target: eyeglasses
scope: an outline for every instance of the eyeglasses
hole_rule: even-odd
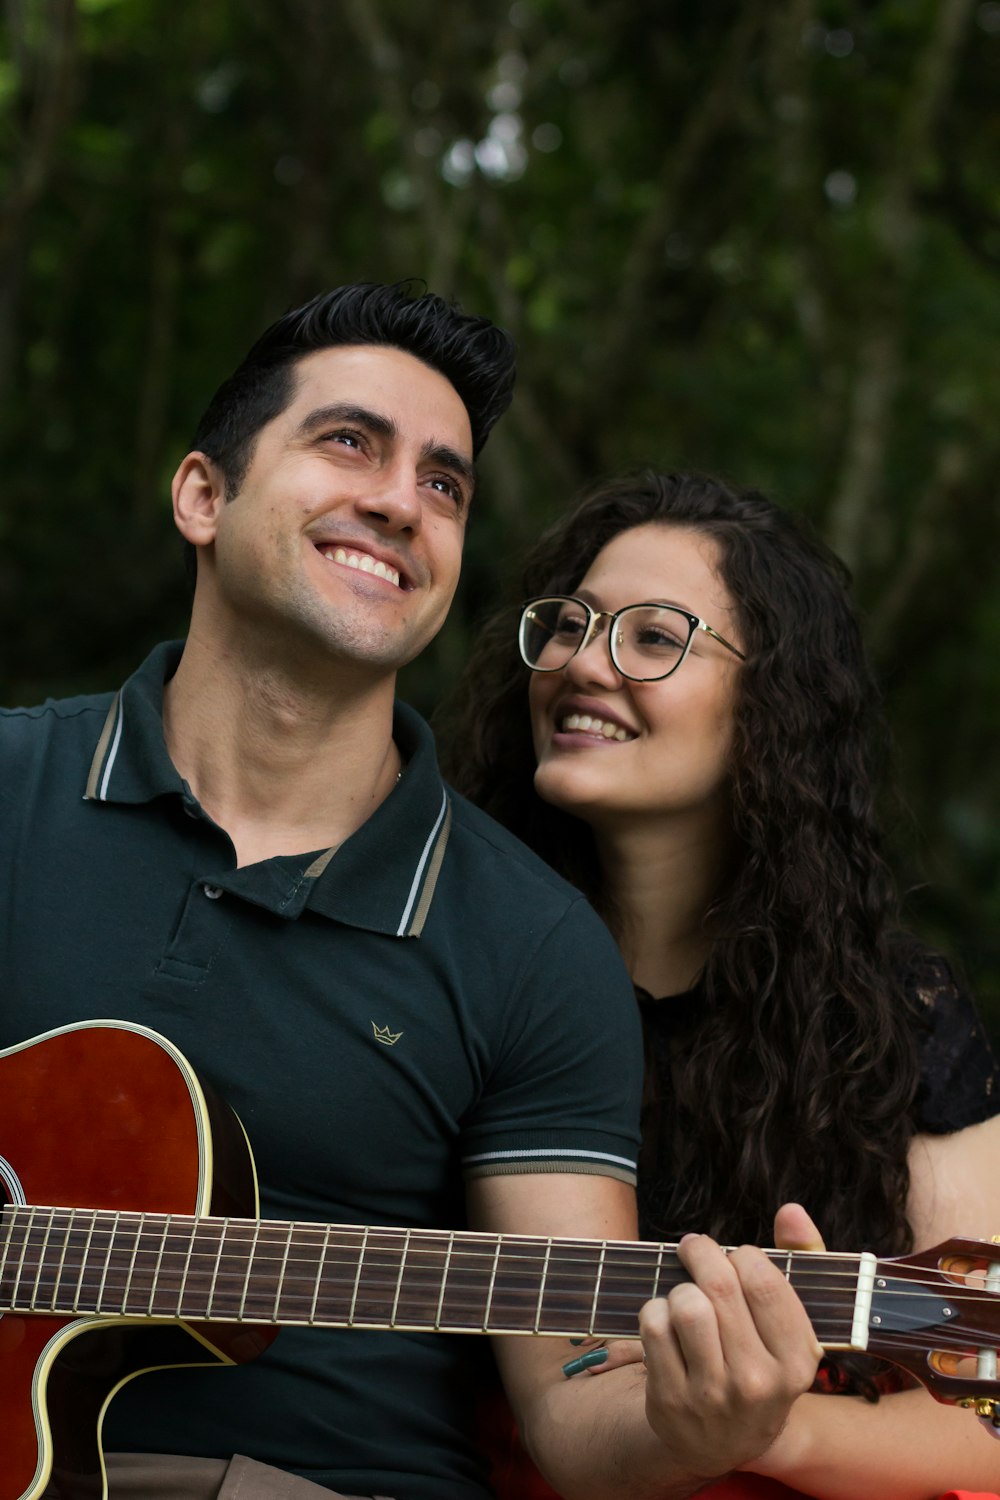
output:
[[[596,610],[584,601],[569,595],[532,598],[522,608],[518,639],[521,658],[532,671],[551,672],[560,670],[594,638],[603,621],[608,621],[608,645],[613,666],[624,677],[634,681],[657,681],[672,675],[685,660],[697,629],[707,633],[743,661],[746,656],[703,620],[678,606],[646,603],[628,605],[614,613]]]

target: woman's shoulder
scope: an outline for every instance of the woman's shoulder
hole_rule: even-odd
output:
[[[915,1123],[918,1130],[936,1134],[949,1133],[1000,1114],[1000,1065],[968,984],[952,962],[940,952],[910,937],[897,942],[895,960],[900,989],[912,1007],[920,1064],[920,1083],[915,1104]]]

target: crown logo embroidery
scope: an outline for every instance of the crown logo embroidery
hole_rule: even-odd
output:
[[[393,1046],[399,1040],[402,1035],[402,1031],[396,1033],[392,1033],[387,1025],[381,1028],[372,1020],[372,1026],[375,1038],[379,1042],[388,1046]]]

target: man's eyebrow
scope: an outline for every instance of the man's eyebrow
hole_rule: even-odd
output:
[[[336,403],[310,411],[299,424],[297,433],[302,436],[308,436],[320,428],[335,423],[346,423],[363,428],[377,435],[389,438],[396,437],[398,429],[394,421],[385,415],[360,406],[348,403]]]
[[[470,497],[475,490],[476,476],[473,463],[448,445],[427,443],[422,450],[421,457],[426,461],[451,470],[458,475],[468,489]]]
[[[310,411],[302,420],[297,429],[297,435],[307,437],[327,426],[344,423],[358,427],[388,439],[398,436],[397,424],[384,414],[351,403],[336,403]],[[462,480],[471,495],[475,490],[476,476],[472,462],[450,446],[430,441],[424,445],[420,455],[423,460],[451,470]]]

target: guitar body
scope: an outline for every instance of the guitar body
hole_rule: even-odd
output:
[[[99,1022],[60,1030],[0,1054],[0,1202],[193,1215],[213,1213],[257,1216],[256,1180],[249,1148],[237,1118],[202,1084],[178,1051],[155,1033],[121,1023]],[[37,1500],[50,1484],[60,1500],[102,1500],[107,1491],[99,1437],[104,1410],[117,1387],[137,1373],[166,1365],[243,1362],[261,1352],[277,1330],[96,1316],[23,1316],[0,1313],[0,1500]]]
[[[107,1488],[100,1438],[105,1409],[119,1387],[136,1374],[163,1366],[242,1362],[262,1352],[283,1324],[324,1328],[407,1329],[468,1334],[635,1337],[641,1305],[688,1279],[676,1246],[473,1231],[259,1220],[253,1161],[242,1128],[171,1043],[146,1028],[105,1020],[57,1030],[0,1053],[0,1500],[105,1500]],[[909,1370],[940,1400],[972,1406],[994,1420],[1000,1415],[1000,1247],[955,1237],[919,1255],[878,1261],[872,1254],[768,1251],[801,1298],[820,1343],[828,1349],[867,1349]]]

